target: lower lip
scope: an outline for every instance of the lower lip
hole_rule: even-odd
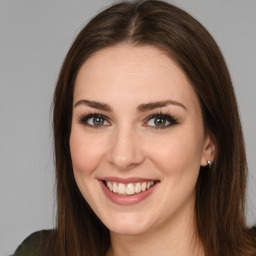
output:
[[[149,197],[154,190],[158,183],[155,184],[150,188],[142,192],[129,196],[120,195],[112,192],[105,186],[104,181],[100,180],[100,183],[103,190],[106,196],[112,201],[117,204],[122,205],[133,205],[138,203],[144,200]]]

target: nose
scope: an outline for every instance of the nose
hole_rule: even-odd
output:
[[[110,146],[107,155],[107,159],[110,164],[114,166],[119,170],[123,171],[132,169],[139,165],[143,163],[145,157],[144,153],[142,149],[142,142],[139,138],[138,134],[132,129],[120,129],[114,132],[111,137]]]

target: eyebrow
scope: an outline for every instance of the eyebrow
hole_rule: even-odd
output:
[[[143,112],[151,110],[158,108],[164,107],[169,105],[173,105],[181,107],[186,110],[188,109],[181,103],[176,101],[171,100],[167,100],[165,101],[152,102],[148,103],[139,105],[137,109],[138,109],[139,112]]]
[[[164,107],[169,105],[173,105],[181,107],[186,110],[188,109],[181,103],[176,101],[171,100],[167,100],[165,101],[151,102],[143,104],[141,104],[137,107],[137,111],[140,112],[144,112],[158,108]],[[85,105],[90,107],[108,112],[112,112],[112,108],[107,104],[94,101],[87,100],[83,99],[84,100],[80,100],[75,103],[74,108],[80,105]]]
[[[79,101],[75,103],[74,107],[76,107],[80,105],[85,105],[96,109],[103,110],[107,112],[112,112],[112,110],[110,106],[104,103],[102,103],[94,101],[87,100],[83,99],[84,100],[79,100]]]

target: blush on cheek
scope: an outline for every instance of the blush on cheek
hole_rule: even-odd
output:
[[[93,172],[97,167],[100,163],[103,155],[104,155],[104,148],[102,145],[102,140],[100,141],[99,139],[95,139],[95,137],[90,138],[90,136],[89,135],[85,135],[83,131],[81,132],[78,127],[74,125],[70,138],[70,150],[72,162],[73,167],[74,171],[78,171],[83,173],[85,174],[89,174]]]
[[[157,162],[161,170],[165,170],[165,173],[175,175],[175,174],[180,175],[184,172],[191,169],[195,169],[195,165],[200,165],[201,153],[201,145],[193,138],[184,134],[184,137],[175,137],[170,138],[170,140],[166,142],[162,141],[162,145],[154,144],[158,146],[156,151],[156,147],[154,147],[154,153],[152,150],[151,156],[154,157],[154,162]]]
[[[70,146],[71,156],[72,162],[74,169],[83,172],[89,172],[89,173],[96,169],[97,165],[98,165],[100,156],[97,151],[93,148],[89,146],[78,146],[72,145],[74,146]]]

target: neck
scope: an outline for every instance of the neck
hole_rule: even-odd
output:
[[[185,211],[185,214],[177,213],[176,216],[172,216],[172,220],[169,220],[168,222],[153,228],[149,231],[142,234],[134,235],[127,235],[117,234],[110,231],[111,241],[111,246],[108,252],[107,256],[156,256],[154,255],[163,256],[204,256],[203,248],[198,238],[195,225],[194,215],[190,215],[192,211]]]

